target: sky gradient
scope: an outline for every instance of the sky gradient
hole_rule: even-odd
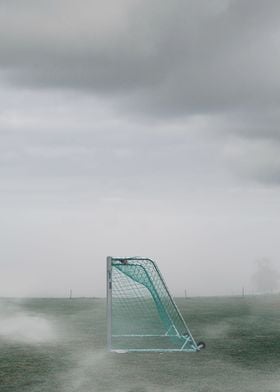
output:
[[[184,295],[185,287],[190,295],[216,295],[241,293],[243,286],[248,293],[257,290],[252,279],[264,258],[270,260],[272,270],[280,270],[279,234],[280,230],[280,47],[279,0],[215,0],[211,1],[107,0],[103,1],[43,0],[9,1],[1,0],[0,5],[0,229],[1,236],[0,261],[0,296],[67,296],[71,287],[74,295],[105,296],[105,256],[145,256],[156,259],[174,295]]]

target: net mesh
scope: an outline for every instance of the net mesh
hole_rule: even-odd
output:
[[[112,258],[112,269],[111,274],[112,287],[111,300],[112,312],[111,323],[112,335],[111,340],[112,350],[143,351],[178,351],[197,351],[197,346],[187,326],[170,294],[164,281],[155,263],[151,259],[135,258]]]

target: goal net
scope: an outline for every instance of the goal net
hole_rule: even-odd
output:
[[[184,320],[171,295],[155,262],[150,259],[137,257],[127,257],[123,258],[107,257],[107,311],[108,345],[109,350],[116,351],[198,351],[199,347],[193,338]]]

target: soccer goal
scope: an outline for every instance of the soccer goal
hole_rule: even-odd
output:
[[[169,351],[185,351],[190,352],[199,351],[202,347],[200,343],[196,343],[189,330],[167,287],[165,282],[155,262],[151,259],[139,257],[107,257],[107,305],[108,349],[111,351],[123,352],[132,351],[156,351],[160,352]]]

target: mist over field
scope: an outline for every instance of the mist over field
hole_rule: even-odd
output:
[[[206,349],[198,353],[137,353],[119,354],[106,352],[106,337],[105,301],[101,299],[28,299],[20,301],[1,299],[0,364],[1,392],[40,392],[98,392],[102,391],[127,392],[191,391],[206,392],[264,392],[278,392],[280,383],[279,369],[280,351],[279,341],[280,301],[279,296],[274,296],[211,298],[175,299],[195,338],[204,340],[207,345]],[[2,326],[12,321],[18,321],[7,335]]]
[[[56,329],[54,320],[50,320],[37,313],[31,313],[27,312],[22,309],[22,301],[14,300],[6,303],[1,301],[0,306],[0,339],[8,342],[26,344],[35,344],[37,343],[42,344],[55,341],[57,338],[55,329]]]

